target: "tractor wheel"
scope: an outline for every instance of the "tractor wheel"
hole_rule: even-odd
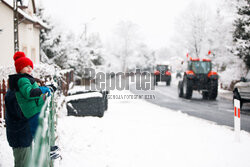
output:
[[[184,78],[183,85],[183,89],[184,97],[187,99],[191,99],[192,97],[193,88],[193,84],[192,80],[190,80],[185,77]]]
[[[208,92],[206,91],[202,91],[202,96],[204,100],[208,99]]]
[[[217,96],[218,92],[218,81],[217,80],[215,81],[211,81],[209,87],[208,96],[210,100],[215,100]]]
[[[166,81],[166,86],[170,86],[170,80],[168,81]]]
[[[178,93],[179,97],[183,97],[183,86],[182,81],[179,81],[178,86]]]
[[[153,81],[154,86],[156,86],[157,85],[156,78],[154,78]]]

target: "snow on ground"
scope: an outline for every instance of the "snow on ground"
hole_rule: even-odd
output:
[[[78,92],[88,92],[89,90],[84,86],[73,86],[73,88],[71,89],[69,89],[68,93],[69,95],[76,94]]]
[[[61,153],[63,158],[60,162],[60,167],[80,167],[84,166],[91,167],[150,167],[154,166],[161,167],[171,166],[176,167],[234,167],[238,166],[243,167],[249,167],[250,143],[250,134],[241,130],[240,142],[235,142],[235,135],[231,128],[219,125],[178,112],[163,108],[142,100],[113,99],[109,101],[109,109],[105,113],[103,118],[93,117],[82,117],[66,116],[66,110],[65,106],[59,111],[58,126],[58,143],[61,149]],[[13,157],[11,148],[8,145],[4,128],[0,128],[0,167],[9,167],[13,166]],[[117,95],[132,95],[129,91],[114,91],[110,94]]]
[[[70,101],[82,99],[85,99],[93,97],[102,97],[103,95],[101,93],[97,92],[93,92],[89,93],[85,93],[76,95],[68,96],[66,99],[66,101]]]
[[[9,145],[7,141],[6,134],[6,129],[1,127],[0,128],[0,167],[13,167],[14,165],[14,160],[13,156],[12,149]]]
[[[66,108],[60,115],[58,122],[59,143],[63,158],[59,165],[63,167],[76,166],[99,167],[150,167],[154,166],[161,167],[171,166],[178,167],[196,167],[200,166],[205,167],[234,167],[238,166],[243,167],[249,167],[250,143],[250,134],[244,131],[241,131],[240,143],[235,141],[235,134],[230,128],[213,124],[213,123],[189,116],[185,114],[156,106],[143,100],[117,100],[114,99],[109,101],[109,109],[105,113],[104,118],[92,117],[81,117],[65,116]],[[119,92],[115,91],[111,94],[128,95],[131,93],[127,91]]]

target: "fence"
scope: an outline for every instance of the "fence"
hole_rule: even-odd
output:
[[[72,69],[72,71],[65,73],[63,79],[62,77],[60,81],[61,87],[61,89],[64,95],[67,96],[67,93],[69,89],[69,85],[72,81],[73,82],[74,79],[73,76],[74,71]]]
[[[7,87],[4,79],[1,84],[0,82],[0,125],[3,125],[5,120],[4,117],[5,119],[5,104],[4,99],[7,91]]]
[[[56,108],[53,95],[53,93],[51,96],[47,98],[40,114],[39,119],[39,123],[37,131],[34,140],[34,145],[33,143],[31,154],[30,154],[28,167],[52,167],[53,163],[50,157],[50,147],[55,145],[55,133],[54,135],[55,130],[55,126],[56,116],[55,118]]]

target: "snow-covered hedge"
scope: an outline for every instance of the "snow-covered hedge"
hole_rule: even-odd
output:
[[[225,70],[221,72],[219,72],[219,80],[223,89],[232,90],[235,83],[240,80],[241,77],[245,77],[247,73],[247,69],[243,61],[237,57],[235,55],[234,60],[230,59],[232,60],[228,62]]]
[[[34,69],[32,73],[33,77],[42,79],[43,78],[46,76],[59,76],[62,74],[58,72],[61,71],[60,67],[54,65],[50,65],[41,63],[39,64],[34,64]],[[0,66],[0,80],[2,81],[3,79],[7,80],[8,79],[8,75],[14,74],[16,73],[14,65],[12,66]]]

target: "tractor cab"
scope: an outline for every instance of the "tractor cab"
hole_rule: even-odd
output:
[[[193,71],[194,74],[208,74],[212,69],[212,65],[211,60],[207,59],[202,59],[202,61],[199,60],[201,59],[193,59],[190,61],[188,61],[188,69],[189,71]]]
[[[167,65],[157,65],[156,67],[156,71],[158,71],[162,74],[165,74],[166,71],[169,71],[169,66]]]

